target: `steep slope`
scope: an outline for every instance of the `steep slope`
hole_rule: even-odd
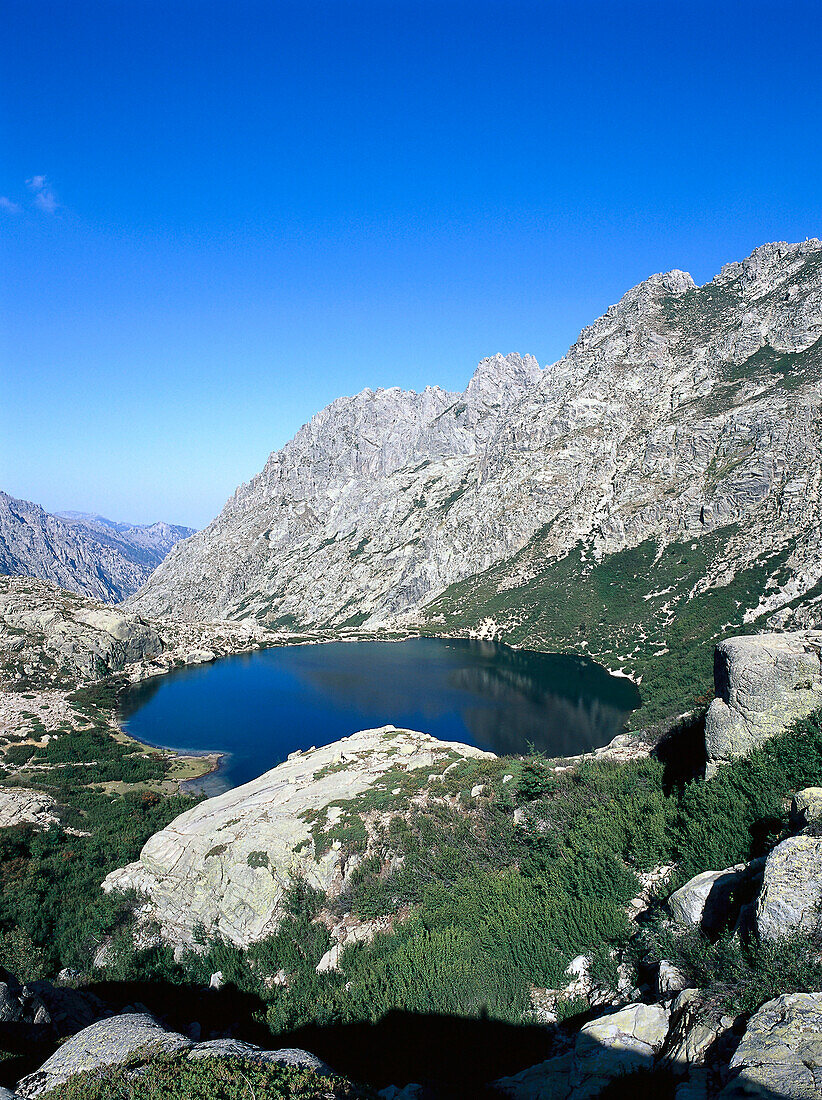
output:
[[[31,502],[18,500],[0,491],[0,574],[29,576],[52,581],[73,592],[110,601],[120,601],[138,588],[177,542],[193,533],[192,529],[174,526],[161,522],[142,527],[115,523],[97,516],[89,516],[79,513],[50,514]]]
[[[822,245],[812,242],[765,245],[700,288],[682,271],[656,275],[634,288],[582,334],[564,358],[541,371],[532,357],[498,356],[482,362],[465,392],[379,390],[339,399],[312,419],[228,504],[209,528],[176,548],[131,602],[146,613],[254,619],[289,626],[422,624],[427,630],[484,633],[534,645],[580,648],[629,662],[638,641],[649,655],[666,647],[666,633],[690,600],[716,590],[725,628],[762,614],[812,618],[822,576],[820,534],[822,327]],[[611,587],[623,584],[630,589],[613,601]]]
[[[155,584],[145,586],[135,598],[137,607],[170,608],[188,617],[254,617],[284,625],[359,622],[417,605],[430,591],[450,581],[448,532],[439,530],[458,498],[479,480],[484,452],[507,409],[532,386],[541,373],[533,357],[499,356],[483,361],[464,394],[456,395],[431,386],[419,395],[392,388],[340,398],[315,416],[282,451],[272,454],[260,475],[239,488],[215,522],[193,538],[191,550],[174,555]],[[483,551],[479,556],[480,568],[493,559]]]

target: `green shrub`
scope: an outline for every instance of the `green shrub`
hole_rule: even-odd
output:
[[[21,982],[34,981],[45,977],[47,972],[45,951],[35,943],[24,927],[14,926],[0,933],[0,966],[10,972]]]
[[[819,991],[822,987],[822,933],[798,933],[774,942],[744,941],[729,931],[713,943],[697,928],[677,935],[664,931],[652,935],[653,953],[669,959],[682,969],[691,984],[705,991],[706,1007],[718,1015],[723,1013],[736,1014],[753,1012],[766,1001],[786,993]]]
[[[21,929],[42,954],[46,971],[51,974],[64,966],[86,968],[99,941],[128,918],[133,900],[120,894],[103,894],[99,885],[109,872],[136,859],[145,840],[193,803],[185,795],[150,800],[140,793],[109,795],[87,790],[73,791],[70,802],[60,808],[65,824],[90,835],[72,835],[59,826],[44,831],[25,824],[0,830],[0,935]]]
[[[370,1095],[340,1077],[323,1077],[313,1070],[275,1065],[234,1058],[212,1058],[190,1062],[181,1055],[155,1058],[136,1073],[127,1066],[106,1067],[77,1075],[48,1093],[49,1100],[154,1100],[157,1096],[170,1100],[251,1100],[255,1097],[267,1100],[313,1100],[327,1096],[336,1100],[347,1100]]]

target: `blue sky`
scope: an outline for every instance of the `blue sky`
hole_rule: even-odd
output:
[[[681,266],[702,282],[764,241],[822,235],[822,79],[818,60],[822,7],[814,3],[459,2],[326,0],[322,2],[143,0],[7,0],[0,56],[4,93],[0,132],[0,230],[2,234],[0,487],[51,509],[74,508],[144,523],[159,518],[201,526],[314,412],[337,396],[371,386],[463,388],[479,358],[500,351],[532,352],[543,364],[560,357],[579,331],[633,284],[655,271]]]

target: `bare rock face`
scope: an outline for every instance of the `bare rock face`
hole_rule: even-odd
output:
[[[762,888],[757,902],[756,921],[760,938],[774,940],[796,932],[817,930],[822,923],[819,907],[822,902],[822,838],[804,835],[800,835],[783,840],[767,857]]]
[[[118,523],[99,517],[73,512],[51,515],[34,503],[13,498],[0,491],[0,574],[29,576],[54,582],[66,589],[80,594],[114,601],[122,599],[140,586],[175,544],[193,533],[192,529],[161,523],[143,526]]]
[[[63,590],[50,583],[29,578],[0,576],[0,692],[72,687],[83,681],[94,681],[116,673],[125,673],[132,681],[156,675],[183,664],[200,664],[231,653],[246,652],[282,639],[254,624],[218,623],[194,624],[170,620],[151,621],[126,608],[108,606],[94,599]]]
[[[667,904],[675,923],[681,928],[699,928],[710,936],[717,934],[726,925],[733,922],[739,914],[741,892],[748,896],[756,889],[762,877],[764,860],[757,859],[745,864],[740,864],[718,871],[708,871],[698,874],[670,895]]]
[[[770,737],[782,732],[796,719],[806,717],[822,706],[822,631],[781,634],[760,634],[726,639],[717,646],[715,657],[715,684],[717,695],[709,707],[705,734],[709,773],[719,764],[746,754]]]
[[[198,927],[243,947],[274,932],[283,914],[281,902],[287,889],[297,877],[326,892],[337,892],[357,860],[346,861],[338,839],[325,852],[315,853],[312,825],[335,826],[344,811],[336,804],[357,797],[389,771],[426,768],[435,773],[460,757],[489,757],[493,755],[465,745],[440,741],[426,734],[389,727],[359,732],[325,747],[292,754],[288,760],[253,781],[198,804],[148,840],[137,862],[111,873],[102,885],[106,891],[135,889],[147,899],[140,915],[158,924],[163,938],[178,945],[193,945]]]
[[[126,1062],[137,1050],[146,1057],[188,1049],[193,1044],[181,1034],[166,1031],[148,1014],[132,1013],[97,1021],[70,1038],[36,1071],[21,1080],[17,1086],[17,1092],[24,1097],[36,1097],[80,1073]]]
[[[48,583],[21,577],[0,578],[0,685],[13,688],[21,681],[32,680],[43,686],[50,682],[94,680],[121,670],[131,663],[160,656],[164,646],[157,629],[137,614],[111,607],[57,588]]]
[[[822,1094],[822,993],[799,993],[783,995],[765,1004],[754,1014],[730,1063],[730,1069],[735,1075],[720,1094],[720,1100],[742,1100],[749,1097],[771,1097],[783,1100],[810,1100]]]
[[[591,1021],[581,1028],[575,1039],[573,1049],[561,1053],[516,1075],[500,1079],[494,1083],[495,1090],[513,1100],[592,1100],[611,1081],[634,1071],[651,1067],[664,1042],[669,1027],[669,1011],[662,1006],[635,1003]]]
[[[792,816],[800,827],[805,827],[822,818],[822,787],[807,787],[795,793],[792,802]]]
[[[0,787],[0,829],[21,824],[33,824],[43,828],[49,828],[59,822],[56,812],[56,799],[44,792],[18,787]]]
[[[626,1006],[618,1011],[586,1024],[581,1028],[575,1044],[573,1069],[571,1074],[572,1100],[586,1100],[597,1095],[608,1081],[636,1069],[649,1068],[667,1035],[670,1012],[661,1005],[647,1005],[639,1003]]]
[[[494,609],[509,591],[574,552],[580,556],[574,583],[583,584],[590,564],[648,542],[714,546],[698,585],[721,588],[743,573],[751,579],[740,615],[769,616],[783,628],[805,614],[811,622],[822,613],[814,591],[822,575],[820,504],[822,456],[822,245],[816,241],[765,245],[700,288],[681,270],[653,276],[630,291],[585,331],[563,359],[541,370],[531,356],[497,355],[482,362],[464,392],[372,390],[338,400],[314,416],[250,483],[241,486],[209,528],[177,546],[129,603],[147,615],[174,614],[190,619],[246,619],[299,629],[426,622],[446,631],[465,609],[436,602],[450,586],[475,577],[480,588],[469,629],[498,633],[521,628],[522,608],[514,602],[503,622]],[[690,594],[694,580],[666,598],[670,607]]]

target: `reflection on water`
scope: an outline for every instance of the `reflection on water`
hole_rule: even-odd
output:
[[[640,700],[634,685],[584,658],[518,651],[490,642],[417,639],[402,642],[369,642],[280,647],[177,672],[141,684],[128,694],[123,713],[129,732],[144,741],[175,748],[230,752],[218,782],[223,786],[245,782],[284,759],[294,749],[324,744],[361,729],[388,724],[421,730],[443,739],[467,742],[499,754],[523,752],[530,746],[553,755],[572,755],[608,743]]]

